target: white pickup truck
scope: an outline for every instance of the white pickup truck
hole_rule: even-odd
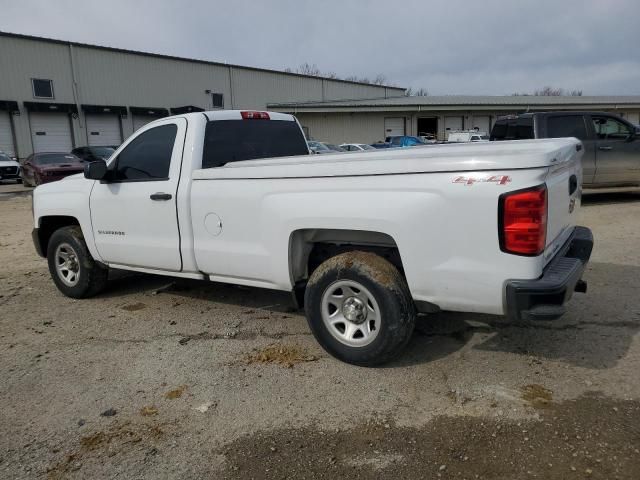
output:
[[[540,320],[560,317],[572,292],[587,290],[581,277],[594,243],[590,229],[574,226],[581,195],[581,144],[576,138],[433,146],[320,156],[310,155],[301,129],[294,116],[279,113],[244,111],[218,111],[181,115],[157,120],[139,130],[116,150],[109,160],[87,163],[84,173],[36,188],[33,196],[35,224],[33,239],[38,253],[47,258],[52,279],[63,294],[77,299],[97,294],[105,287],[110,268],[292,291],[299,305],[304,306],[312,334],[329,353],[346,362],[368,366],[385,362],[401,351],[412,335],[416,314],[443,310],[505,315],[515,320]]]

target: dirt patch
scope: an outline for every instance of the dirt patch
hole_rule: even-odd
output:
[[[123,310],[132,312],[133,311],[137,311],[145,309],[147,306],[146,304],[139,302],[135,303],[122,306],[121,309]]]
[[[388,288],[395,288],[403,282],[397,270],[386,260],[380,256],[370,252],[356,251],[352,251],[337,255],[327,260],[316,269],[309,280],[309,284],[315,283],[332,269],[336,269],[340,278],[340,270],[355,268],[363,275]]]
[[[76,472],[82,468],[85,462],[98,458],[102,461],[108,457],[113,457],[135,445],[145,448],[150,445],[155,445],[165,434],[162,425],[148,424],[132,424],[128,422],[113,425],[107,430],[96,432],[80,438],[78,447],[65,455],[64,459],[56,463],[47,469],[47,478],[51,480],[64,479],[72,472]]]
[[[277,364],[287,368],[291,368],[296,364],[304,362],[318,361],[318,357],[311,355],[304,349],[295,345],[279,345],[270,345],[264,348],[251,353],[246,359],[246,364]]]
[[[158,414],[158,409],[154,406],[143,406],[140,411],[140,415],[145,416],[154,416]]]
[[[180,398],[183,394],[187,387],[186,385],[182,385],[177,388],[169,391],[165,394],[165,398],[168,399],[175,399]]]
[[[542,408],[548,407],[551,403],[553,399],[553,392],[538,384],[529,384],[521,388],[521,398],[535,407]]]
[[[220,452],[226,457],[226,478],[312,478],[381,479],[447,478],[512,479],[538,478],[549,479],[621,479],[637,480],[640,476],[640,401],[616,401],[596,395],[588,395],[577,400],[554,404],[543,410],[541,421],[517,422],[499,418],[453,417],[440,417],[420,428],[398,427],[389,422],[371,422],[341,431],[322,431],[309,427],[268,432],[242,438],[230,444]]]

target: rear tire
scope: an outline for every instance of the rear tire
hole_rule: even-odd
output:
[[[316,339],[325,350],[333,356],[347,363],[369,367],[388,362],[402,351],[410,339],[414,329],[416,316],[415,307],[406,282],[396,267],[381,257],[370,252],[352,251],[328,259],[317,268],[310,277],[305,294],[305,310],[309,325]]]
[[[88,250],[80,226],[66,226],[55,231],[48,242],[47,255],[49,270],[53,280],[59,290],[65,295],[72,298],[86,298],[96,295],[105,288],[108,278],[108,269],[95,262]]]

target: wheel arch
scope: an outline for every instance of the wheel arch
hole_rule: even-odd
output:
[[[82,228],[78,219],[74,216],[58,215],[41,216],[39,219],[37,231],[34,235],[34,241],[36,244],[36,249],[41,257],[46,257],[49,241],[54,232],[61,228],[68,226],[78,226]]]
[[[288,255],[290,279],[298,305],[302,305],[306,282],[316,268],[325,260],[331,257],[348,251],[359,250],[375,253],[388,260],[404,275],[404,271],[398,245],[392,236],[382,232],[362,230],[314,228],[297,229],[290,234]]]

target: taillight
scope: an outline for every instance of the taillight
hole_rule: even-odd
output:
[[[546,242],[547,216],[547,187],[544,185],[534,188],[501,195],[499,207],[500,223],[499,229],[501,250],[509,253],[530,256],[538,256],[544,251]]]
[[[268,112],[254,111],[241,111],[241,115],[243,119],[264,119],[269,120],[270,118]]]

